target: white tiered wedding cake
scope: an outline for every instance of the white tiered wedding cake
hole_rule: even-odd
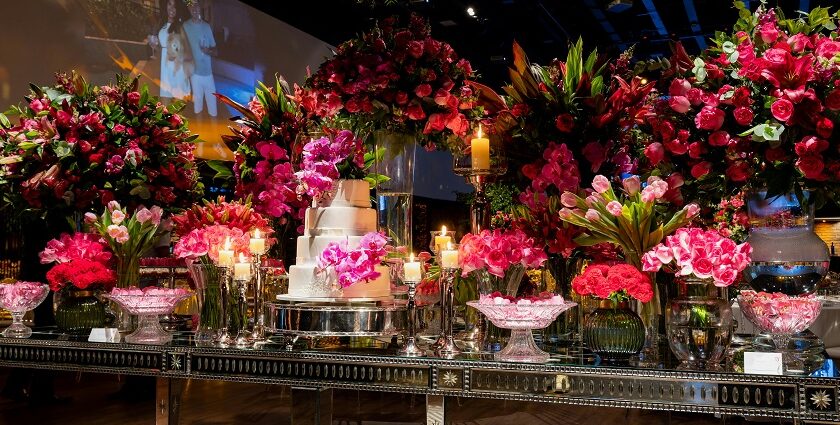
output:
[[[380,273],[379,277],[366,282],[362,281],[343,288],[337,284],[335,271],[331,270],[318,274],[317,269],[318,258],[331,242],[339,243],[345,240],[350,248],[357,247],[363,235],[377,230],[376,211],[371,208],[369,184],[363,180],[338,180],[334,197],[329,197],[313,202],[313,207],[306,210],[304,234],[298,238],[296,264],[289,268],[289,296],[304,298],[375,298],[386,297],[390,295],[389,271],[387,266],[376,266],[376,271]]]

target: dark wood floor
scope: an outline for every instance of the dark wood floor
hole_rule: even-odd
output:
[[[0,398],[0,424],[84,425],[145,425],[154,423],[154,380],[133,378],[127,386],[125,377],[85,373],[53,372],[37,372],[23,375],[28,388],[34,380],[36,392],[41,382],[41,387],[54,388],[60,402],[35,404],[6,397]],[[453,424],[488,425],[595,424],[599,425],[626,424],[658,425],[675,424],[704,425],[724,422],[709,415],[668,414],[615,408],[597,408],[477,399],[453,398],[447,400],[448,420]],[[237,424],[260,425],[266,424],[281,425],[290,424],[291,389],[281,386],[227,383],[194,380],[185,382],[180,423],[202,425]],[[425,417],[424,396],[336,390],[334,397],[334,424],[377,425],[422,424]],[[0,384],[18,380],[20,374],[13,375],[11,369],[0,367]],[[738,418],[727,418],[726,424],[738,424],[744,421]],[[123,387],[134,388],[132,392],[120,392]]]

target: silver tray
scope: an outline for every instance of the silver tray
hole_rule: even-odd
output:
[[[334,336],[372,337],[396,335],[406,328],[407,318],[405,306],[391,302],[349,302],[345,304],[333,304],[309,300],[305,302],[281,301],[268,303],[266,325],[269,332],[309,337]]]

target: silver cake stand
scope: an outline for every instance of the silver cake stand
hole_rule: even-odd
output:
[[[276,301],[267,304],[268,314],[266,326],[270,332],[295,335],[301,337],[327,337],[334,336],[369,337],[390,336],[398,334],[407,327],[406,304],[390,297],[345,299],[337,298],[305,298],[279,294]]]

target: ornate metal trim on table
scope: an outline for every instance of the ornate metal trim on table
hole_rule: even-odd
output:
[[[425,394],[436,403],[440,396],[474,397],[569,404],[793,419],[806,422],[840,422],[840,408],[837,401],[840,394],[840,379],[752,375],[725,373],[635,369],[550,364],[516,364],[473,359],[403,358],[394,356],[312,351],[287,351],[277,348],[248,350],[184,346],[152,346],[29,339],[17,340],[0,338],[0,365],[5,366],[158,376],[165,379],[200,379],[287,385],[295,387],[330,389],[335,388]],[[429,415],[440,415],[439,409],[429,408]]]

